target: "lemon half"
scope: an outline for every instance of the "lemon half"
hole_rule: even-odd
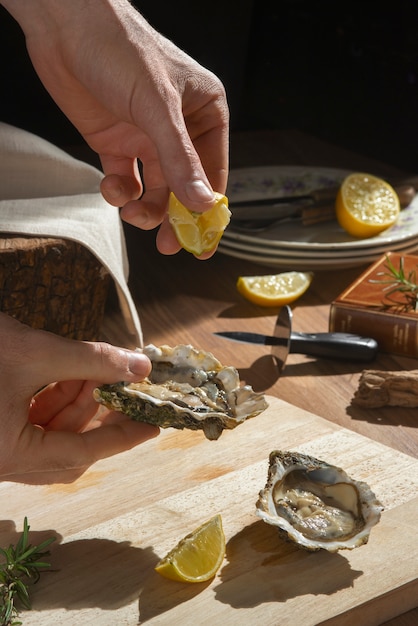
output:
[[[336,216],[341,227],[352,236],[362,238],[372,237],[387,229],[395,223],[400,211],[399,197],[393,188],[384,180],[366,173],[353,173],[344,179],[337,194],[336,205]]]
[[[185,537],[156,565],[155,570],[164,577],[174,580],[192,583],[204,582],[215,576],[225,557],[225,538],[223,530],[221,516],[217,514]]]
[[[212,251],[218,244],[230,220],[231,213],[228,207],[228,202],[227,197],[217,192],[215,194],[216,200],[215,204],[207,211],[203,213],[192,212],[183,205],[172,192],[170,195],[168,213],[170,223],[175,233],[177,239],[182,248],[195,255],[199,256],[206,252]]]
[[[292,302],[299,298],[308,288],[311,283],[313,276],[313,272],[301,272],[291,271],[273,275],[253,276],[249,276],[239,277],[237,283],[237,289],[245,298],[255,304],[262,306],[283,306]]]

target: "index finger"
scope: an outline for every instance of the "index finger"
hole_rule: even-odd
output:
[[[159,431],[157,427],[147,424],[125,419],[114,423],[104,424],[97,428],[81,433],[54,431],[44,432],[40,427],[35,427],[28,423],[22,433],[17,447],[8,464],[6,472],[3,467],[2,479],[29,484],[41,484],[64,483],[72,482],[82,475],[91,465],[97,461],[130,449],[158,435]]]

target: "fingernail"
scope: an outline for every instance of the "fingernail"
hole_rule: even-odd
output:
[[[213,201],[215,197],[213,191],[201,180],[194,180],[186,184],[186,192],[189,198],[193,202],[204,202]]]
[[[128,361],[129,369],[133,374],[138,375],[142,377],[148,375],[151,369],[151,363],[148,357],[144,353],[137,351],[129,353]]]

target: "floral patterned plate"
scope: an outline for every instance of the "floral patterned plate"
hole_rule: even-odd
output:
[[[254,254],[266,255],[298,259],[301,258],[313,258],[317,260],[350,259],[372,255],[376,255],[380,256],[389,250],[394,251],[399,251],[407,247],[418,246],[418,233],[415,236],[407,239],[391,243],[389,247],[387,243],[371,247],[356,249],[351,248],[315,249],[284,247],[271,246],[264,241],[257,241],[250,243],[243,241],[239,241],[232,238],[223,238],[221,242],[222,247],[239,251]]]
[[[373,238],[361,239],[353,238],[340,228],[336,220],[317,224],[312,226],[304,226],[299,222],[284,222],[259,233],[246,233],[236,230],[231,225],[224,233],[224,242],[233,241],[248,243],[250,248],[255,245],[272,249],[276,248],[313,253],[323,251],[333,252],[337,255],[343,250],[367,255],[367,248],[372,254],[375,249],[388,250],[393,246],[398,247],[418,237],[418,194],[411,204],[402,210],[396,224]],[[227,195],[230,201],[260,199],[279,196],[302,195],[314,189],[339,186],[350,171],[338,169],[298,166],[270,166],[231,170],[228,184]]]
[[[245,250],[230,246],[222,240],[218,248],[218,252],[233,257],[256,263],[263,266],[285,270],[313,271],[320,270],[333,270],[350,268],[362,265],[370,264],[377,260],[382,255],[378,251],[369,253],[359,252],[351,256],[339,256],[337,255],[333,258],[322,257],[315,254],[302,256],[299,257],[288,255],[285,250],[281,255],[272,253],[271,250],[267,250],[263,253],[259,253],[254,251]],[[413,245],[406,245],[397,249],[398,252],[411,253],[417,252],[418,238],[414,240]]]

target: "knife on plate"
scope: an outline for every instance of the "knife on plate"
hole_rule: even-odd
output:
[[[215,335],[232,340],[247,343],[253,343],[272,347],[272,352],[281,370],[284,366],[288,353],[297,353],[311,356],[368,362],[373,360],[376,356],[378,351],[378,345],[375,339],[359,336],[355,334],[336,332],[312,333],[296,332],[291,330],[292,320],[292,312],[289,306],[283,306],[280,311],[275,324],[273,336],[245,331],[226,331],[214,332]]]
[[[249,220],[254,221],[271,219],[302,218],[305,224],[326,220],[335,217],[335,202],[339,187],[334,187],[313,190],[307,194],[246,200],[237,200],[228,202],[232,212],[231,220],[239,222]],[[407,184],[393,186],[399,198],[401,209],[409,206],[416,194],[416,190],[414,186]]]
[[[335,202],[339,187],[331,187],[313,190],[305,194],[266,197],[262,198],[245,200],[229,200],[229,207],[233,209],[237,208],[237,219],[247,219],[251,215],[251,208],[253,216],[254,208],[261,210],[261,207],[273,208],[274,206],[278,210],[294,207],[296,209],[317,204],[327,204]],[[249,211],[244,211],[244,209],[250,209]],[[232,214],[235,218],[235,213]],[[244,215],[247,217],[240,217]]]

